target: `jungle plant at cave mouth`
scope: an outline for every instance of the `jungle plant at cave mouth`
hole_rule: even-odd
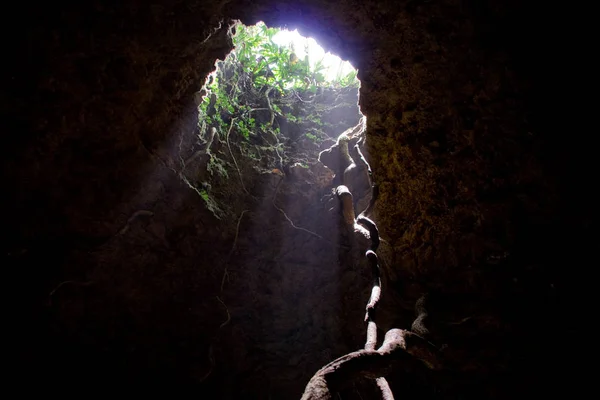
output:
[[[316,154],[331,143],[339,133],[356,124],[359,119],[357,71],[346,62],[338,63],[332,74],[322,54],[320,60],[306,45],[304,56],[294,43],[280,44],[277,35],[286,32],[280,29],[267,27],[262,23],[248,27],[236,22],[229,30],[234,49],[225,59],[217,61],[215,71],[209,75],[202,89],[197,95],[199,118],[197,139],[189,144],[180,144],[180,177],[201,196],[207,207],[218,219],[234,219],[241,209],[237,201],[244,202],[257,196],[252,190],[263,174],[291,175],[321,173],[314,170]]]

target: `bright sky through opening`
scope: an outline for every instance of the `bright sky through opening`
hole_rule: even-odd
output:
[[[274,42],[281,46],[292,46],[292,49],[299,59],[304,59],[307,54],[311,68],[321,59],[326,68],[323,73],[327,81],[332,81],[339,77],[345,76],[355,68],[347,61],[342,61],[339,57],[327,52],[312,38],[307,38],[300,35],[297,30],[291,31],[281,29],[273,38]]]

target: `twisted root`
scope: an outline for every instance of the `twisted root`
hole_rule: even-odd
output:
[[[387,374],[393,361],[398,359],[405,352],[413,356],[433,369],[441,369],[441,363],[436,354],[436,350],[430,343],[414,333],[400,329],[391,329],[386,334],[382,346],[376,350],[362,350],[350,353],[335,360],[319,370],[311,379],[305,389],[302,400],[327,400],[332,399],[332,392],[336,392],[357,378],[362,377],[373,379],[378,379]],[[389,387],[385,381],[379,381],[382,385]]]
[[[363,350],[350,353],[335,360],[319,370],[311,379],[305,389],[302,400],[325,400],[332,399],[332,394],[359,377],[375,379],[384,400],[393,400],[394,396],[385,377],[393,361],[397,359],[401,353],[406,352],[427,365],[430,369],[440,369],[441,365],[437,348],[423,337],[429,333],[424,324],[427,314],[425,308],[425,296],[421,297],[416,305],[417,318],[413,323],[410,331],[399,329],[392,329],[387,332],[382,346],[376,350],[377,340],[377,326],[375,320],[375,314],[381,295],[381,272],[376,252],[380,243],[379,233],[375,222],[368,217],[372,211],[378,193],[376,185],[372,183],[372,172],[357,143],[356,147],[361,161],[368,172],[371,189],[371,199],[367,208],[356,217],[352,193],[347,185],[353,184],[343,179],[343,184],[336,187],[336,193],[341,205],[344,222],[351,233],[371,241],[365,256],[373,272],[373,284],[370,297],[366,306],[365,319],[367,326],[366,342]],[[322,152],[318,157],[329,154],[332,150]],[[343,169],[336,174],[346,177]]]
[[[365,321],[367,322],[367,341],[365,347],[366,350],[374,349],[377,341],[377,328],[375,322],[374,323],[376,307],[381,296],[381,276],[377,258],[377,256],[374,251],[369,250],[366,254],[372,269],[373,275],[373,285],[370,297],[366,307]]]
[[[379,234],[378,229],[375,222],[363,215],[359,215],[359,216],[356,220],[357,223],[362,225],[368,230],[371,241],[371,246],[370,250],[376,252],[379,246],[380,242]]]

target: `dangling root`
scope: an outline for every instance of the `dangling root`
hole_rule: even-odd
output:
[[[360,215],[359,216],[356,221],[359,224],[363,226],[368,230],[371,241],[371,251],[376,252],[379,246],[380,242],[379,234],[378,229],[375,223],[370,219],[364,216]]]
[[[275,202],[279,187],[284,178],[282,176],[279,181],[276,188],[272,199],[272,203],[275,209],[277,209],[284,217],[290,224],[294,229],[300,230],[305,232],[320,239],[323,239],[323,237],[314,232],[304,228],[296,226],[290,217],[286,214],[284,210],[278,206]]]
[[[225,267],[223,273],[220,289],[220,293],[222,293],[224,287],[225,281],[228,276],[228,268],[229,262],[234,251],[237,243],[239,232],[240,224],[245,213],[249,211],[250,210],[243,210],[238,220],[236,228],[236,232],[232,246],[225,263]]]
[[[425,325],[428,315],[427,311],[425,307],[427,297],[426,293],[417,300],[415,307],[415,312],[417,316],[411,327],[412,331],[425,338],[429,337],[430,333],[428,329]]]
[[[229,129],[226,135],[226,143],[235,166],[238,173],[239,179],[242,187],[245,193],[246,192],[249,196],[250,194],[246,188],[243,181],[241,172],[238,165],[234,155],[231,149],[229,138],[234,122],[236,118],[234,116],[231,121]]]

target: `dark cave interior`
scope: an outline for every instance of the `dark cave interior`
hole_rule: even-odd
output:
[[[232,158],[243,154],[218,144],[229,169],[229,180],[212,184],[227,212],[217,217],[204,200],[180,178],[181,145],[193,143],[198,134],[198,110],[194,99],[218,58],[223,60],[233,47],[226,30],[234,20],[299,30],[358,69],[361,112],[367,116],[365,149],[379,193],[373,214],[383,240],[378,252],[385,275],[377,318],[381,336],[391,328],[410,329],[417,300],[427,293],[431,342],[442,349],[446,367],[436,372],[402,358],[388,372],[387,378],[396,397],[445,398],[507,398],[519,395],[544,395],[552,398],[582,390],[587,337],[582,326],[588,315],[594,245],[592,230],[594,151],[571,101],[556,101],[582,78],[566,72],[573,55],[550,18],[539,18],[543,6],[514,0],[218,1],[191,0],[97,1],[76,4],[11,4],[6,14],[15,22],[2,27],[7,58],[2,76],[2,168],[4,180],[2,253],[9,312],[7,350],[13,383],[57,387],[151,387],[190,388],[203,399],[299,399],[312,374],[330,361],[364,347],[364,312],[373,279],[363,259],[358,259],[340,222],[341,209],[331,194],[331,177],[316,159],[308,159],[329,145],[303,147],[307,168],[268,174],[242,162],[235,171]],[[371,380],[359,379],[343,388],[336,397],[346,399],[381,398]],[[189,180],[206,178],[206,156],[185,170]],[[357,122],[336,120],[337,135]],[[540,71],[555,76],[551,82]]]

